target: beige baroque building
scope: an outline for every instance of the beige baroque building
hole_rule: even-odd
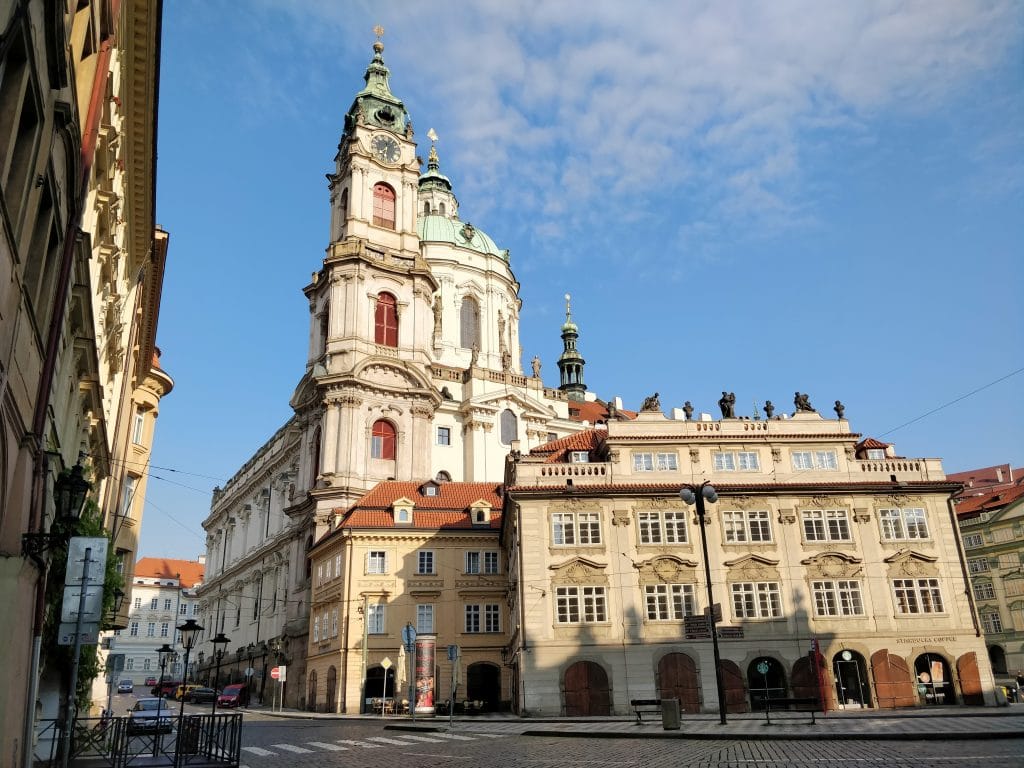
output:
[[[0,652],[10,661],[11,675],[0,696],[0,734],[5,764],[20,765],[32,760],[26,745],[38,740],[35,727],[58,714],[69,670],[49,657],[56,628],[44,627],[35,596],[46,588],[49,553],[25,555],[22,534],[47,532],[55,517],[51,491],[55,477],[80,459],[92,484],[91,496],[113,541],[112,552],[124,577],[131,578],[145,490],[145,467],[159,401],[173,386],[156,361],[156,330],[168,235],[155,227],[155,131],[157,110],[160,1],[126,0],[120,3],[27,1],[0,4],[0,350],[0,587],[5,620],[16,629],[0,639]],[[108,626],[124,626],[125,614],[108,617]]]
[[[719,496],[707,506],[706,532],[714,603],[721,605],[720,639],[726,706],[732,712],[761,707],[762,697],[810,696],[821,689],[830,708],[893,707],[993,702],[993,679],[966,577],[951,497],[959,485],[946,481],[939,460],[900,458],[888,445],[858,439],[845,419],[827,419],[812,411],[766,420],[669,418],[650,410],[633,421],[609,420],[606,431],[593,430],[533,450],[509,463],[502,545],[509,562],[510,599],[509,632],[515,710],[535,715],[627,714],[631,698],[679,697],[686,712],[718,711],[712,644],[703,614],[709,603],[697,514],[679,498],[680,486],[711,481]],[[815,662],[810,650],[813,642],[821,651]]]
[[[402,628],[411,623],[419,635],[436,637],[433,702],[452,701],[452,665],[445,651],[452,644],[460,647],[458,701],[478,701],[490,711],[506,706],[510,681],[500,659],[507,644],[507,566],[499,546],[502,499],[496,483],[428,482],[383,482],[346,512],[336,529],[319,541],[311,552],[312,590],[306,701],[309,710],[346,713],[374,711],[373,700],[387,701],[386,711],[408,710],[408,661],[402,646]]]

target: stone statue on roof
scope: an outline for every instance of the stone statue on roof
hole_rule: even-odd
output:
[[[794,404],[797,412],[816,413],[809,400],[809,395],[805,393],[801,393],[797,391],[794,398]]]
[[[641,408],[641,412],[660,412],[661,408],[660,404],[659,393],[655,392],[652,396],[645,398]]]

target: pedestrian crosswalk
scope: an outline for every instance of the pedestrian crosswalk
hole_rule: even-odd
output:
[[[480,739],[502,738],[508,734],[470,733],[463,734],[426,732],[422,734],[401,733],[390,736],[368,736],[361,739],[339,739],[331,741],[313,741],[297,743],[285,743],[269,744],[263,747],[249,746],[241,746],[243,753],[260,758],[312,754],[319,752],[334,752],[402,746],[419,746],[425,743],[441,743],[459,741],[474,741]]]

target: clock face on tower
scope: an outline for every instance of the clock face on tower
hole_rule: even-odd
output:
[[[375,157],[382,162],[393,163],[398,162],[400,155],[400,148],[396,140],[390,136],[382,135],[378,135],[373,137],[370,144],[371,149]]]

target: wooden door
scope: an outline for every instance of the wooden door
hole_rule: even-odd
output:
[[[565,671],[564,680],[565,714],[569,716],[607,716],[611,714],[611,699],[607,675],[600,665],[587,661],[581,661],[573,664]]]
[[[658,665],[659,694],[661,698],[678,698],[683,712],[693,714],[700,713],[700,700],[697,673],[695,663],[688,655],[681,653],[669,653],[661,658]]]
[[[969,705],[985,705],[976,653],[970,652],[961,656],[957,661],[957,672],[960,682],[963,703]]]
[[[871,661],[877,699],[879,708],[895,708],[916,706],[918,702],[913,677],[906,662],[900,657],[889,654],[886,648],[872,654]]]

